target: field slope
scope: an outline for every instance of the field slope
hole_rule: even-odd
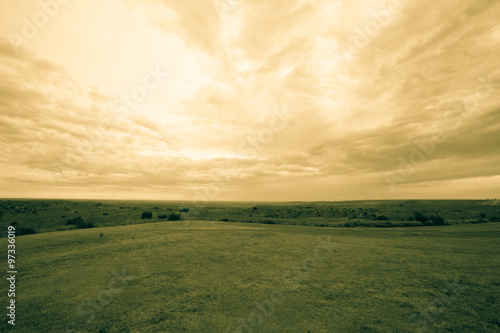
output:
[[[17,267],[19,271],[16,289],[17,313],[15,332],[62,332],[66,331],[98,332],[297,332],[498,332],[500,328],[500,248],[500,223],[427,227],[380,229],[358,228],[332,228],[197,221],[181,221],[55,232],[17,237]],[[4,315],[0,331],[11,330]],[[7,294],[1,293],[0,304],[7,306]],[[7,239],[0,239],[0,248],[7,250]]]

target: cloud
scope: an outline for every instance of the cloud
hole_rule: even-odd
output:
[[[95,194],[100,187],[107,195],[191,199],[199,191],[215,186],[219,188],[216,199],[321,200],[427,197],[464,197],[471,188],[478,197],[491,195],[491,187],[479,180],[475,189],[472,180],[486,178],[497,183],[500,102],[498,93],[500,78],[497,57],[500,47],[500,4],[496,1],[356,1],[336,1],[146,0],[138,3],[111,1],[103,11],[104,16],[117,10],[112,23],[92,14],[93,1],[74,7],[94,15],[95,28],[85,32],[69,19],[77,15],[70,9],[26,48],[13,49],[5,39],[0,39],[0,140],[3,195],[18,186],[32,186],[34,195],[42,195],[44,186],[55,194],[60,187],[61,195]],[[117,113],[113,106],[143,80],[140,71],[154,60],[169,72],[169,78],[131,113]],[[400,175],[402,161],[416,160],[417,154],[425,155],[404,178],[391,193],[386,174]],[[88,55],[98,63],[100,70],[92,64]],[[446,139],[435,139],[437,133]]]
[[[90,90],[75,83],[57,65],[40,60],[26,51],[13,51],[6,40],[1,40],[1,57],[9,57],[9,62],[2,62],[0,69],[6,84],[0,86],[1,103],[0,108],[0,127],[4,128],[0,141],[0,146],[4,154],[4,168],[17,165],[31,168],[33,173],[38,173],[42,170],[51,173],[63,173],[68,177],[63,181],[72,182],[80,179],[70,175],[88,175],[84,182],[92,183],[94,175],[99,173],[108,174],[134,171],[120,164],[128,159],[137,159],[147,149],[167,151],[174,149],[175,139],[167,129],[147,119],[136,119],[129,117],[121,117],[110,112],[108,103],[101,103],[111,99],[94,90]],[[123,144],[128,145],[128,153],[121,155]],[[58,179],[52,177],[52,181],[57,183]],[[9,175],[5,172],[4,177],[8,179]],[[33,178],[27,173],[26,179]],[[110,167],[105,171],[104,166]]]

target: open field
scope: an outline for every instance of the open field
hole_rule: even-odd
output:
[[[179,201],[105,201],[71,200],[0,200],[0,224],[2,230],[15,221],[18,228],[29,228],[38,233],[50,231],[74,229],[76,225],[66,225],[67,221],[79,217],[97,227],[133,224],[166,220],[158,217],[181,213],[182,219],[257,223],[336,227],[357,227],[361,226],[374,227],[419,226],[423,223],[414,220],[414,213],[419,212],[428,217],[439,216],[443,218],[445,224],[500,222],[500,201],[496,200],[399,200],[324,202],[295,202],[273,203],[239,202],[211,202],[201,205]],[[151,212],[151,218],[141,219],[142,212]]]
[[[500,247],[500,223],[467,224],[450,226],[378,229],[372,228],[335,228],[200,221],[163,222],[54,232],[17,237],[16,332],[25,332],[235,332],[498,332],[500,328]],[[9,331],[8,325],[4,319],[0,325],[0,331]],[[7,294],[1,292],[0,304],[7,304]],[[7,249],[7,239],[0,239],[0,248]]]

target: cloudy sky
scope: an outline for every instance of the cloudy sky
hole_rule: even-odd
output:
[[[105,0],[25,0],[0,2],[0,197],[88,198],[181,200],[326,200],[424,198],[499,198],[500,180],[500,1],[490,0],[358,0]]]

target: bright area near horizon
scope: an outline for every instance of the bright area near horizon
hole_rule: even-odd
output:
[[[83,1],[27,0],[0,3],[0,197],[33,198],[280,201],[385,199],[496,198],[500,187],[500,96],[499,91],[500,3],[496,1],[358,1],[354,4],[344,1],[142,0]]]

